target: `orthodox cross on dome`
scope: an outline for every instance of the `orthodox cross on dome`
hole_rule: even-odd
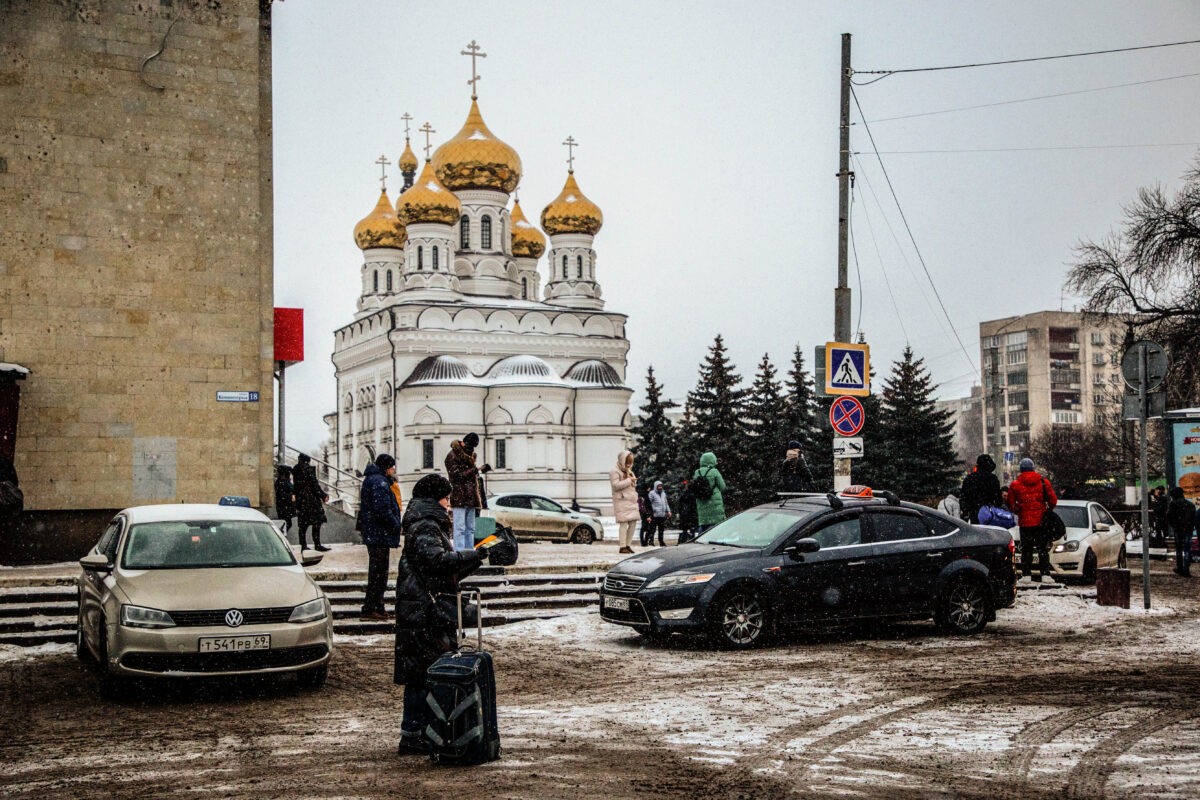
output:
[[[386,192],[386,168],[391,162],[387,159],[385,155],[381,155],[374,163],[379,164],[381,168],[381,190]]]
[[[418,130],[425,135],[426,143],[424,147],[427,161],[430,160],[431,143],[430,142],[430,135],[437,132],[432,127],[428,121]]]
[[[407,111],[400,117],[404,121],[405,129],[405,134],[406,142],[409,141],[409,123],[413,118]]]
[[[569,172],[573,173],[573,151],[574,147],[578,146],[578,143],[570,134],[562,144],[568,147],[569,154],[568,161]]]
[[[488,55],[482,52],[475,40],[472,40],[460,54],[470,56],[472,61],[472,78],[467,82],[472,88],[472,100],[477,100],[477,82],[481,77],[476,70],[476,58],[484,58]]]

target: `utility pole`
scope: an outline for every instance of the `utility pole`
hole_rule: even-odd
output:
[[[850,142],[851,48],[851,34],[842,34],[841,68],[839,182],[838,281],[835,294],[834,342],[851,342],[851,291],[848,285],[848,224],[850,183],[852,176],[849,166]]]
[[[850,145],[851,45],[851,34],[845,32],[842,36],[840,88],[840,142],[838,179],[839,183],[838,266],[838,282],[835,290],[834,341],[848,344],[851,340],[851,291],[848,285],[849,192],[852,175],[849,165]],[[852,459],[834,457],[833,462],[833,479],[835,492],[851,485],[851,469]]]

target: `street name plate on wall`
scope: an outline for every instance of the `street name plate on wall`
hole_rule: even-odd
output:
[[[216,391],[216,398],[218,402],[259,402],[259,392],[255,391]]]

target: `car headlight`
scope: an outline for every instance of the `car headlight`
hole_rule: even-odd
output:
[[[130,605],[121,605],[121,625],[128,627],[157,629],[161,628],[174,627],[175,623],[169,613],[155,609]]]
[[[687,584],[700,584],[709,582],[715,575],[715,573],[701,573],[703,574],[680,572],[682,573],[672,573],[661,577],[651,582],[646,588],[649,589],[658,589]]]
[[[1054,546],[1053,551],[1056,552],[1077,552],[1081,543],[1077,540],[1072,540],[1060,543]]]
[[[320,597],[295,607],[288,620],[291,623],[304,623],[324,619],[327,615],[326,601],[324,597]]]

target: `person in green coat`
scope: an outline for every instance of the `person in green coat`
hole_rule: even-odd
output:
[[[717,458],[712,451],[703,453],[700,460],[700,467],[693,474],[693,483],[700,480],[707,480],[712,488],[711,496],[706,500],[696,498],[696,504],[698,523],[697,532],[701,533],[726,519],[723,497],[723,492],[727,487],[722,475],[717,469]]]

